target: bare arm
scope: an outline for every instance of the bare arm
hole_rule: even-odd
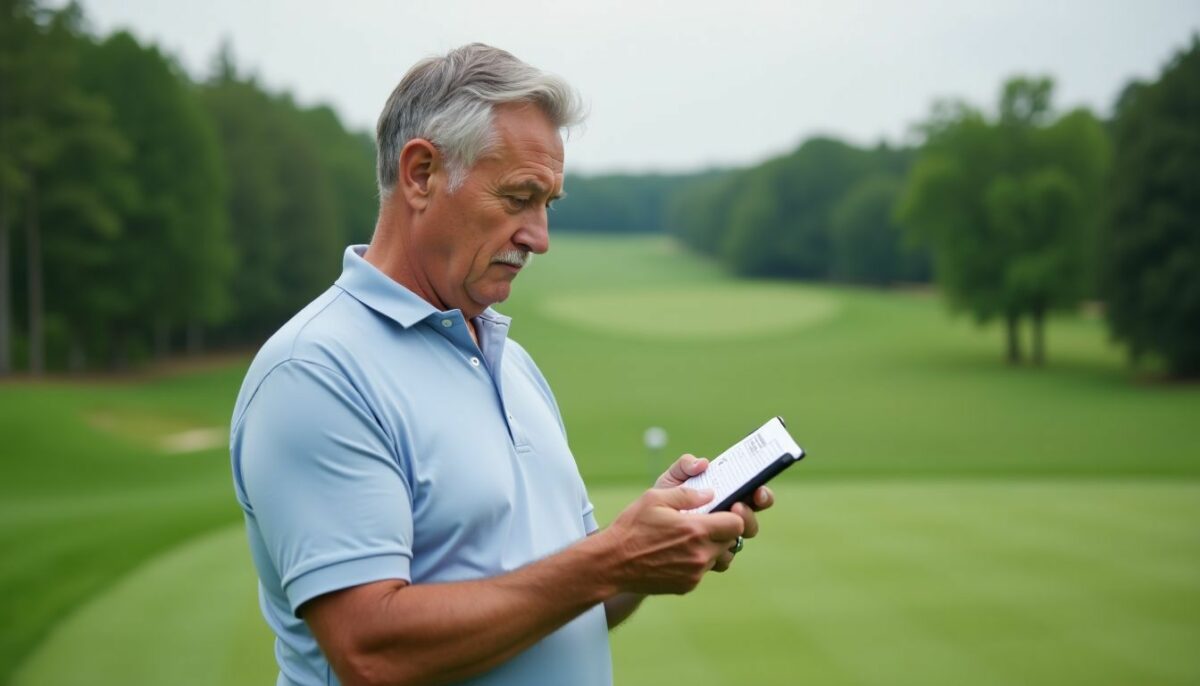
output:
[[[410,585],[398,580],[372,583],[320,596],[299,609],[339,678],[346,684],[435,684],[460,680],[486,671],[519,653],[594,605],[628,594],[685,593],[693,589],[743,529],[743,519],[731,513],[701,515],[679,512],[705,503],[712,495],[678,488],[648,490],[606,529],[557,554],[502,576],[470,582]]]

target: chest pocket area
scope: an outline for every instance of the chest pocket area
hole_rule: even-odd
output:
[[[513,417],[514,435],[519,432],[524,438],[523,444],[518,446],[516,454],[520,474],[552,509],[555,520],[570,521],[579,520],[586,501],[586,494],[575,462],[553,407],[538,388],[526,380],[506,380],[506,403]]]
[[[483,546],[503,534],[510,524],[516,487],[512,448],[507,429],[493,401],[487,406],[475,399],[463,398],[457,403],[458,411],[422,417],[420,429],[414,436],[412,474],[414,538],[414,565],[449,556],[467,563],[477,554],[484,556]]]

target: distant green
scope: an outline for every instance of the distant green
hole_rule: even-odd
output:
[[[603,516],[610,519],[669,458],[683,451],[712,455],[771,415],[782,414],[810,457],[781,478],[779,505],[731,574],[707,581],[693,597],[655,600],[613,638],[618,684],[660,683],[666,675],[706,684],[752,679],[766,683],[1195,683],[1200,674],[1192,649],[1200,635],[1200,387],[1144,383],[1131,376],[1093,317],[1051,319],[1056,352],[1045,369],[1009,368],[999,362],[1000,333],[948,318],[939,297],[927,292],[887,292],[737,281],[661,238],[613,239],[555,236],[552,250],[519,278],[513,300],[498,308],[514,316],[512,335],[532,351],[556,391],[580,466]],[[31,654],[18,683],[240,683],[270,679],[270,645],[257,608],[223,446],[172,454],[167,447],[181,432],[225,427],[248,358],[165,378],[0,384],[0,684]],[[650,425],[666,427],[671,439],[665,454],[651,458],[640,442]]]

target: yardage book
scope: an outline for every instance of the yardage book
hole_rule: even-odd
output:
[[[704,513],[729,510],[735,503],[751,496],[756,489],[805,455],[803,450],[790,435],[780,417],[775,417],[710,462],[708,469],[703,473],[687,480],[683,485],[693,489],[712,489],[715,493],[714,499],[705,505],[689,512]]]

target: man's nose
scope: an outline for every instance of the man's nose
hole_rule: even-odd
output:
[[[516,244],[534,254],[545,254],[549,248],[548,218],[544,210],[525,220],[514,238]]]

